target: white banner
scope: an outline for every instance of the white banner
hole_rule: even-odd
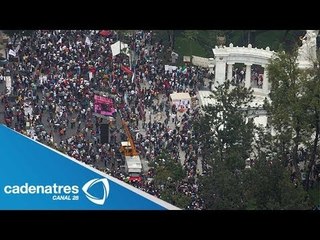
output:
[[[165,72],[169,71],[169,73],[173,73],[171,72],[177,69],[177,66],[167,65],[165,65]]]
[[[192,58],[192,63],[193,65],[207,68],[209,65],[209,59],[207,58],[196,56],[193,55]]]
[[[12,84],[11,77],[9,76],[5,76],[5,82],[7,93],[9,96],[11,94]]]
[[[117,41],[117,42],[111,45],[112,55],[113,57],[121,53],[120,52],[120,51],[124,53],[129,56],[130,56],[130,51],[128,47],[128,44],[122,43],[124,42]]]
[[[16,52],[14,50],[10,49],[8,54],[14,56],[12,57],[16,57]]]

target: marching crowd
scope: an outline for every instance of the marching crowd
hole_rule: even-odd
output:
[[[175,70],[167,71],[160,56],[165,50],[162,43],[154,39],[152,31],[136,31],[127,38],[131,56],[120,54],[113,56],[111,45],[120,39],[116,31],[109,31],[107,35],[95,30],[36,30],[29,36],[16,35],[7,46],[7,52],[14,49],[15,55],[9,55],[9,62],[4,68],[0,76],[10,75],[12,80],[11,94],[1,93],[1,104],[4,110],[4,123],[15,130],[53,147],[79,160],[91,165],[120,179],[127,181],[126,175],[122,171],[118,163],[121,138],[125,137],[120,128],[113,126],[110,132],[110,142],[101,144],[100,139],[100,126],[102,119],[94,115],[93,97],[96,90],[110,94],[114,100],[116,112],[115,123],[120,119],[129,122],[129,128],[137,130],[134,139],[141,157],[151,162],[163,151],[168,152],[175,161],[181,162],[187,174],[187,179],[181,183],[177,189],[192,199],[187,209],[205,209],[204,203],[198,195],[197,175],[200,173],[196,163],[201,160],[201,143],[197,142],[192,131],[192,123],[199,115],[198,107],[189,105],[184,113],[180,113],[175,105],[170,104],[169,95],[173,92],[188,92],[192,97],[196,96],[198,89],[204,85],[203,78],[208,74],[206,69],[189,66],[185,68],[179,67]],[[150,170],[142,182],[132,182],[133,185],[153,195],[160,197],[160,192],[147,177],[154,177]],[[153,122],[150,115],[154,115]]]

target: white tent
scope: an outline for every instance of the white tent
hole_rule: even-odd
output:
[[[178,110],[185,109],[189,106],[190,108],[191,106],[191,99],[190,94],[186,92],[183,92],[179,93],[175,92],[171,94],[170,93],[170,98],[172,102],[172,104],[175,104]]]
[[[142,173],[142,164],[139,156],[126,156],[125,158],[127,171],[129,174],[132,173]]]

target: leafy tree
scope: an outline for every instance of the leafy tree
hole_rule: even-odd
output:
[[[252,120],[247,120],[248,112],[243,110],[243,107],[253,99],[252,90],[239,85],[235,86],[231,86],[231,82],[227,81],[225,83],[218,85],[214,91],[212,97],[217,100],[215,104],[204,107],[204,114],[194,125],[195,132],[198,132],[200,142],[203,142],[203,147],[204,158],[208,163],[210,167],[208,174],[200,179],[200,186],[199,191],[205,202],[208,209],[244,209],[244,198],[242,188],[242,173],[245,167],[245,161],[249,156],[252,149],[251,145],[253,140],[254,125]]]
[[[222,165],[214,165],[214,170],[207,175],[200,177],[200,187],[199,185],[200,196],[204,199],[205,203],[206,209],[217,210],[236,210],[245,209],[244,201],[243,188],[242,173],[239,171],[232,172]]]
[[[253,145],[253,152],[254,158],[258,159],[256,158],[268,159],[275,156],[275,149],[274,138],[271,133],[271,129],[268,125],[265,127],[260,127],[255,126],[255,135]]]
[[[270,95],[271,102],[265,105],[270,115],[272,125],[276,131],[273,143],[275,147],[276,156],[284,167],[288,166],[290,161],[292,161],[293,169],[298,179],[298,186],[302,182],[306,189],[307,191],[314,182],[309,180],[314,179],[314,168],[319,151],[320,117],[320,81],[319,58],[310,69],[299,69],[296,59],[297,57],[297,50],[291,52],[280,52],[277,57],[271,61],[268,67],[269,71],[269,78],[272,85]],[[300,167],[298,165],[299,160],[306,163],[304,168],[305,178],[301,181]],[[287,186],[287,194],[290,194],[290,186],[288,182],[283,182],[283,186]],[[298,152],[301,146],[304,150],[305,155]],[[287,204],[289,206],[294,204],[288,199]]]
[[[307,79],[304,83],[303,91],[304,91],[303,97],[303,102],[305,102],[306,113],[305,118],[308,122],[308,125],[310,133],[310,140],[307,145],[309,149],[309,163],[306,170],[306,184],[305,184],[307,191],[310,186],[310,179],[314,165],[315,165],[317,156],[318,156],[319,150],[320,124],[320,53],[316,61],[313,68],[306,70],[305,74],[307,75],[306,79]]]
[[[211,46],[212,49],[216,44],[217,46],[217,41],[218,31],[212,30],[207,30],[207,37],[208,35],[207,40],[208,42]]]
[[[253,138],[253,130],[254,126],[252,120],[247,120],[248,112],[241,109],[253,99],[252,90],[239,85],[234,87],[228,80],[226,82],[217,86],[215,91],[213,91],[212,98],[217,99],[215,104],[204,107],[204,115],[194,126],[195,131],[202,134],[198,137],[203,144],[204,151],[211,154],[206,157],[208,161],[210,161],[211,166],[219,161],[224,162],[230,171],[244,168],[245,160],[249,155]]]
[[[190,55],[192,55],[192,45],[191,43],[195,41],[197,38],[199,34],[200,33],[196,30],[185,30],[184,33],[184,35],[189,41]]]
[[[149,165],[154,168],[155,172],[155,176],[154,180],[157,185],[165,184],[169,178],[174,182],[182,181],[186,176],[186,174],[181,165],[180,162],[175,161],[168,153],[164,152],[158,156],[154,162]]]
[[[301,180],[301,176],[300,169],[297,164],[299,159],[298,152],[299,145],[304,147],[306,154],[304,160],[306,164],[306,174],[304,187],[308,190],[311,185],[310,181],[313,177],[313,170],[319,151],[320,121],[320,80],[319,59],[314,63],[314,67],[305,70],[299,69],[296,62],[297,52],[295,51],[292,53],[279,53],[278,58],[271,61],[269,65],[269,75],[272,85],[270,96],[272,102],[266,105],[272,120],[272,124],[277,131],[276,138],[279,143],[277,152],[282,155],[282,160],[285,166],[288,164],[287,154],[292,155],[292,162],[298,178]]]
[[[310,209],[311,205],[306,191],[303,189],[302,185],[297,182],[293,183],[290,179],[290,173],[277,158],[265,159],[260,158],[256,161],[254,166],[250,169],[248,169],[244,175],[244,194],[246,202],[246,209],[259,210],[287,210]]]
[[[275,152],[277,145],[274,140],[275,138],[270,134],[269,130],[255,127],[252,121],[248,119],[248,112],[244,110],[246,105],[253,99],[251,90],[240,86],[232,87],[228,81],[216,87],[213,93],[216,103],[211,106],[205,107],[203,116],[195,123],[194,128],[197,133],[200,142],[208,141],[203,145],[204,159],[207,160],[211,168],[206,174],[200,178],[200,184],[199,189],[200,195],[204,200],[207,209],[306,209],[310,208],[310,203],[306,192],[298,181],[292,181],[289,171]],[[245,159],[253,159],[251,168],[245,169]],[[250,153],[254,153],[254,157]]]
[[[166,188],[161,191],[161,193],[160,198],[164,200],[165,201],[169,202],[174,205],[182,209],[186,209],[190,204],[191,200],[191,198],[180,192],[174,191],[172,189]]]
[[[278,153],[281,154],[284,165],[288,165],[288,154],[291,154],[292,164],[299,180],[301,176],[298,164],[298,149],[300,145],[306,142],[308,136],[307,129],[308,122],[306,118],[307,112],[306,103],[304,96],[303,84],[306,82],[306,75],[299,69],[296,61],[297,57],[297,52],[295,51],[291,53],[279,52],[277,58],[272,60],[268,66],[269,74],[269,80],[271,84],[270,96],[271,102],[266,104],[266,107],[271,117],[271,123],[276,131],[278,146]]]
[[[150,167],[153,167],[155,172],[154,183],[156,187],[160,190],[160,198],[174,205],[184,209],[190,204],[191,198],[178,191],[179,186],[186,177],[186,173],[183,169],[179,161],[175,161],[167,152],[164,152],[158,156],[153,163],[150,164]]]

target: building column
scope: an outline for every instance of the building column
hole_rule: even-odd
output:
[[[214,58],[208,58],[208,63],[209,73],[214,73],[214,69],[215,63]]]
[[[225,82],[226,70],[226,57],[222,56],[216,56],[215,73],[215,84],[221,84]]]
[[[251,86],[251,65],[253,64],[245,63],[246,67],[245,80],[245,87],[248,88]]]
[[[214,69],[215,65],[211,64],[209,66],[208,64],[209,71],[207,72],[212,73],[214,74]]]
[[[262,89],[263,87],[263,92],[266,94],[268,94],[269,90],[269,86],[268,75],[268,71],[266,67],[264,67],[263,83]]]
[[[233,75],[232,77],[233,68],[233,64],[235,63],[227,63],[227,80],[230,80],[231,82]]]

